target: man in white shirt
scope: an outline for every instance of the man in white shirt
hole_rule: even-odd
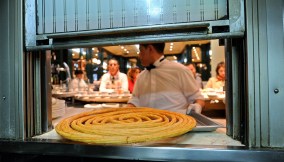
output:
[[[192,74],[185,66],[179,63],[169,61],[164,58],[163,51],[166,43],[154,43],[152,44],[140,44],[140,50],[139,59],[141,60],[141,64],[147,68],[141,72],[136,82],[132,96],[128,103],[128,106],[141,107],[149,107],[173,111],[185,114],[191,112],[189,111],[194,111],[200,114],[203,106],[204,108],[204,98],[200,91]]]
[[[76,70],[75,72],[75,76],[77,76],[73,79],[72,79],[69,85],[69,90],[72,91],[82,91],[86,90],[86,89],[88,86],[84,80],[83,77],[84,79],[83,71],[81,70]]]
[[[126,74],[119,71],[119,65],[117,60],[113,58],[109,60],[108,61],[108,73],[105,73],[101,78],[100,86],[99,91],[103,92],[107,92],[115,90],[122,91],[128,91],[128,81],[127,76]]]

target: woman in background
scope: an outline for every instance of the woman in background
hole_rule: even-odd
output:
[[[136,81],[137,77],[141,71],[138,67],[132,67],[134,68],[130,68],[127,73],[128,81],[128,86],[129,84],[128,88],[130,92],[131,93],[132,93],[134,86],[134,85]]]
[[[216,69],[216,75],[217,73],[216,77],[211,77],[208,81],[205,87],[206,88],[221,89],[225,86],[225,64],[222,60],[222,62],[218,63]]]

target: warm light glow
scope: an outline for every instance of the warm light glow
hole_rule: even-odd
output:
[[[139,46],[140,48],[139,44],[135,44],[136,49],[139,50]]]
[[[105,62],[103,62],[103,69],[107,69],[107,63]]]
[[[192,48],[196,59],[199,60],[200,60],[199,54],[196,47],[194,47]]]
[[[79,53],[80,52],[80,48],[73,48],[72,51]]]
[[[209,54],[211,57],[212,53],[212,50],[209,50]]]
[[[97,58],[93,58],[92,61],[93,63],[97,63]]]
[[[97,59],[98,58],[94,58],[93,57],[92,62],[96,64],[101,64],[101,60]]]

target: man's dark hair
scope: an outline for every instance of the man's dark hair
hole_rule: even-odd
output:
[[[164,51],[165,45],[164,41],[163,43],[156,43],[142,44],[139,45],[146,47],[149,45],[151,45],[158,51],[156,52],[163,53]]]
[[[113,60],[117,62],[119,66],[119,62],[116,58],[112,57],[114,58],[110,58],[107,62],[108,65],[110,61]]]

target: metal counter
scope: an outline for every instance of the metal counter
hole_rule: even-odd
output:
[[[133,144],[114,145],[106,144],[91,144],[76,142],[65,139],[58,135],[54,129],[44,134],[22,141],[13,141],[9,140],[0,142],[0,152],[5,153],[25,154],[34,155],[43,155],[71,157],[110,159],[116,159],[132,161],[211,161],[265,161],[269,160],[278,161],[284,158],[284,150],[256,149],[248,148],[237,141],[229,137],[225,134],[225,128],[213,128],[213,131],[191,131],[181,136],[158,141]],[[52,122],[55,126],[62,118],[81,112],[88,111],[91,109],[73,108],[67,107],[65,116],[56,119]]]
[[[5,153],[37,155],[53,156],[56,158],[62,156],[72,158],[80,157],[82,158],[116,159],[131,161],[197,161],[243,161],[247,162],[254,161],[260,162],[269,161],[284,161],[284,150],[268,149],[250,149],[244,146],[228,146],[206,145],[183,144],[161,143],[144,144],[142,145],[138,144],[126,145],[89,145],[89,144],[73,142],[64,140],[40,139],[29,139],[31,140],[19,141],[0,141],[0,152]]]

